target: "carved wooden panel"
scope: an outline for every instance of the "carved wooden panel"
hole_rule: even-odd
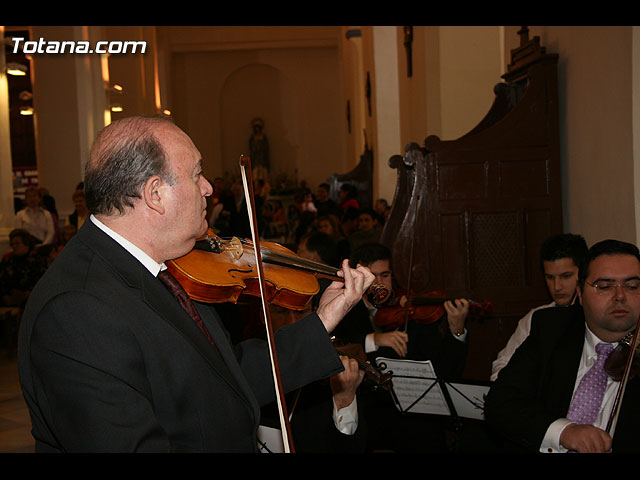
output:
[[[445,142],[434,136],[427,137],[422,148],[415,144],[408,145],[398,172],[398,182],[409,188],[403,193],[397,188],[394,202],[400,206],[392,212],[382,237],[383,243],[392,249],[394,277],[402,287],[410,287],[417,293],[443,288],[448,297],[465,297],[491,301],[494,306],[494,320],[469,326],[482,343],[472,345],[469,378],[488,378],[491,363],[508,338],[517,320],[532,307],[549,301],[539,262],[539,247],[549,235],[562,232],[561,180],[558,137],[556,55],[549,55],[540,47],[538,37],[531,41],[523,37],[523,47],[513,52],[514,61],[503,78],[508,82],[496,85],[494,105],[477,127],[458,139]],[[398,166],[399,156],[392,159]],[[401,174],[412,179],[400,179]]]

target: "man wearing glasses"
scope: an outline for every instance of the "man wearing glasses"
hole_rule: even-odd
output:
[[[529,337],[515,353],[492,386],[485,402],[485,416],[490,425],[505,441],[505,447],[545,452],[563,452],[570,451],[587,453],[640,451],[640,411],[633,407],[640,404],[640,379],[634,378],[628,381],[613,438],[607,429],[619,384],[605,373],[601,373],[602,378],[584,390],[591,378],[596,378],[595,370],[604,370],[601,364],[613,348],[628,334],[635,330],[640,310],[640,253],[635,245],[615,240],[605,240],[592,246],[580,274],[578,293],[581,304],[568,307],[543,309],[534,314]]]

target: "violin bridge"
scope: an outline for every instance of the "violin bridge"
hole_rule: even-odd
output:
[[[235,260],[237,260],[241,258],[243,254],[243,248],[240,238],[234,237],[220,245],[222,250],[230,253]]]

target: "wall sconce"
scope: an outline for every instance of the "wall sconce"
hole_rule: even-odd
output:
[[[122,86],[118,84],[114,84],[112,85],[108,83],[105,83],[105,89],[109,92],[111,93],[122,94],[124,90]]]
[[[34,110],[30,103],[32,101],[33,95],[29,90],[24,90],[19,93],[18,97],[21,102],[25,102],[20,107],[19,111],[20,115],[29,116],[34,115]]]
[[[28,67],[23,64],[15,62],[10,62],[6,64],[6,70],[7,74],[17,76],[25,76],[27,73],[27,68]]]
[[[111,103],[110,110],[113,112],[121,112],[123,111],[123,107],[120,104],[114,103],[112,105]]]

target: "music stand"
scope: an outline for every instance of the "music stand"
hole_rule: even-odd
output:
[[[488,385],[473,383],[450,383],[438,378],[430,361],[399,360],[382,357],[376,357],[376,364],[381,371],[392,371],[392,382],[391,393],[397,408],[402,413],[415,413],[451,416],[456,420],[460,417],[479,419],[484,419],[484,399],[489,389]]]

